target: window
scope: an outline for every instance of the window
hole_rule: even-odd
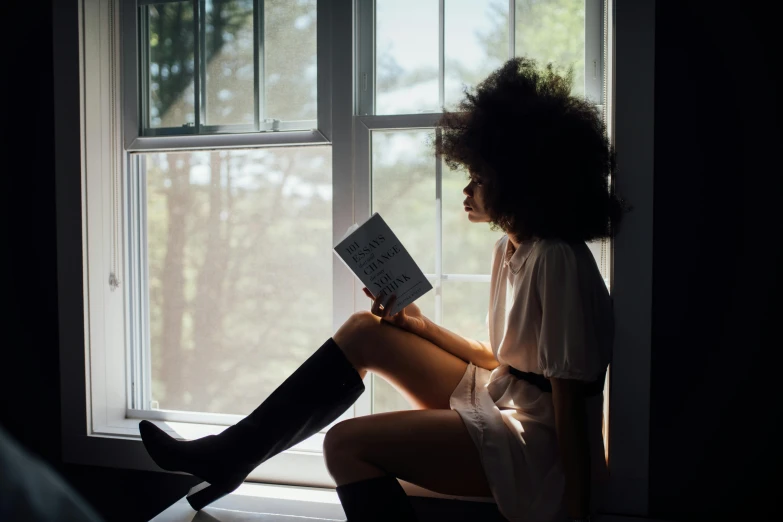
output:
[[[140,64],[138,92],[141,136],[151,136],[146,147],[155,148],[157,136],[225,135],[220,150],[192,146],[188,141],[169,142],[164,151],[129,150],[130,222],[141,233],[127,245],[140,277],[130,277],[130,294],[140,330],[128,347],[140,363],[131,376],[136,391],[129,404],[133,416],[144,417],[150,411],[196,423],[218,422],[204,415],[221,415],[223,425],[251,412],[332,333],[332,278],[331,255],[332,208],[331,145],[296,146],[297,135],[286,131],[317,128],[317,6],[315,0],[204,0],[139,4],[139,39],[125,39],[125,46],[136,46]],[[261,135],[259,147],[246,148],[233,139],[238,133]],[[264,147],[263,134],[273,132],[280,138],[275,147]]]
[[[574,93],[586,96],[604,108],[603,3],[566,0],[379,0],[358,2],[359,39],[357,154],[358,179],[369,178],[369,187],[357,186],[357,212],[379,212],[403,240],[408,249],[431,280],[434,289],[417,302],[427,316],[459,334],[482,340],[489,340],[485,322],[492,246],[502,233],[490,231],[488,226],[468,223],[462,211],[462,187],[467,184],[465,172],[452,172],[432,155],[430,143],[435,139],[434,126],[442,106],[454,111],[466,88],[473,86],[510,57],[521,55],[574,68]],[[381,378],[373,375],[373,412],[410,408],[405,399]],[[608,242],[589,244],[609,285]]]
[[[255,408],[354,311],[367,308],[368,301],[347,268],[334,261],[331,247],[350,225],[379,211],[396,231],[435,287],[418,302],[428,317],[463,335],[485,340],[490,251],[501,233],[467,222],[461,207],[465,173],[453,172],[431,153],[440,107],[453,108],[463,92],[515,53],[574,66],[576,89],[606,110],[604,4],[598,0],[361,0],[329,3],[312,0],[83,0],[83,105],[86,335],[88,339],[86,389],[88,435],[111,438],[137,437],[138,418],[165,421],[173,433],[189,438],[218,432]],[[260,466],[252,478],[295,484],[331,485],[320,455],[322,433]],[[366,392],[342,418],[409,407],[383,378],[371,378]],[[591,245],[608,282],[608,244]]]

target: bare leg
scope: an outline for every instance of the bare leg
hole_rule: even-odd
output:
[[[324,445],[327,466],[338,486],[385,475],[390,475],[439,493],[462,496],[492,497],[477,450],[461,418],[454,410],[427,410],[394,412],[373,415],[352,419],[339,423],[327,433]]]
[[[332,337],[363,378],[368,370],[385,378],[397,388],[416,409],[448,409],[451,394],[461,379],[467,366],[466,362],[421,337],[384,322],[369,312],[359,312],[352,315]]]

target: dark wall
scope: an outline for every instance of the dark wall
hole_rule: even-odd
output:
[[[781,256],[780,200],[781,196],[781,133],[779,88],[773,76],[780,64],[779,21],[764,9],[748,8],[750,4],[691,0],[657,2],[656,27],[653,306],[650,474],[650,509],[656,517],[675,520],[723,520],[734,514],[737,520],[760,520],[762,514],[780,513],[772,487],[780,468],[780,437],[772,428],[782,422],[776,352],[780,351],[779,308]]]
[[[53,72],[52,10],[47,4],[32,8],[30,3],[2,2],[3,30],[1,34],[3,57],[1,80],[3,84],[2,163],[2,257],[3,339],[0,350],[0,425],[30,451],[50,464],[108,520],[131,521],[148,520],[186,492],[195,479],[159,473],[131,471],[63,464],[61,457],[56,253],[54,96],[55,88],[67,90],[73,104],[78,104],[78,69],[67,76],[55,78]],[[55,42],[61,46],[69,46],[78,57],[78,34],[69,40]],[[58,17],[65,12],[76,19],[76,10],[58,8]],[[61,7],[66,3],[77,4],[72,0],[55,0]],[[78,120],[70,132],[78,133]],[[67,168],[79,168],[78,162]]]
[[[16,7],[3,3],[2,47],[5,51],[2,66],[3,101],[2,108],[2,216],[2,255],[3,337],[0,367],[0,421],[9,432],[49,461],[59,459],[59,405],[57,401],[58,371],[57,302],[55,270],[56,239],[55,230],[53,99],[51,16],[47,9],[41,9],[36,18]],[[26,22],[8,24],[9,19]]]

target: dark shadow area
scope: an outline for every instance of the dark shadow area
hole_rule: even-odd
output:
[[[652,377],[650,439],[650,511],[655,517],[667,520],[760,520],[779,511],[773,490],[780,461],[780,438],[774,429],[781,421],[775,359],[780,346],[779,331],[781,252],[781,136],[779,83],[775,78],[780,56],[778,19],[763,10],[733,3],[690,0],[682,2],[658,1],[656,19],[655,140]]]

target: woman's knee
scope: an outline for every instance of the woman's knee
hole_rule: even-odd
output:
[[[360,438],[356,437],[356,432],[353,419],[349,419],[341,422],[329,429],[324,438],[323,447],[324,456],[328,470],[333,476],[340,471],[340,466],[355,457],[359,449]]]
[[[375,316],[369,311],[359,311],[351,315],[332,337],[335,342],[343,351],[357,369],[362,369],[366,368],[366,362],[363,355],[363,348],[368,345],[368,340],[378,328],[379,322],[379,318]]]

